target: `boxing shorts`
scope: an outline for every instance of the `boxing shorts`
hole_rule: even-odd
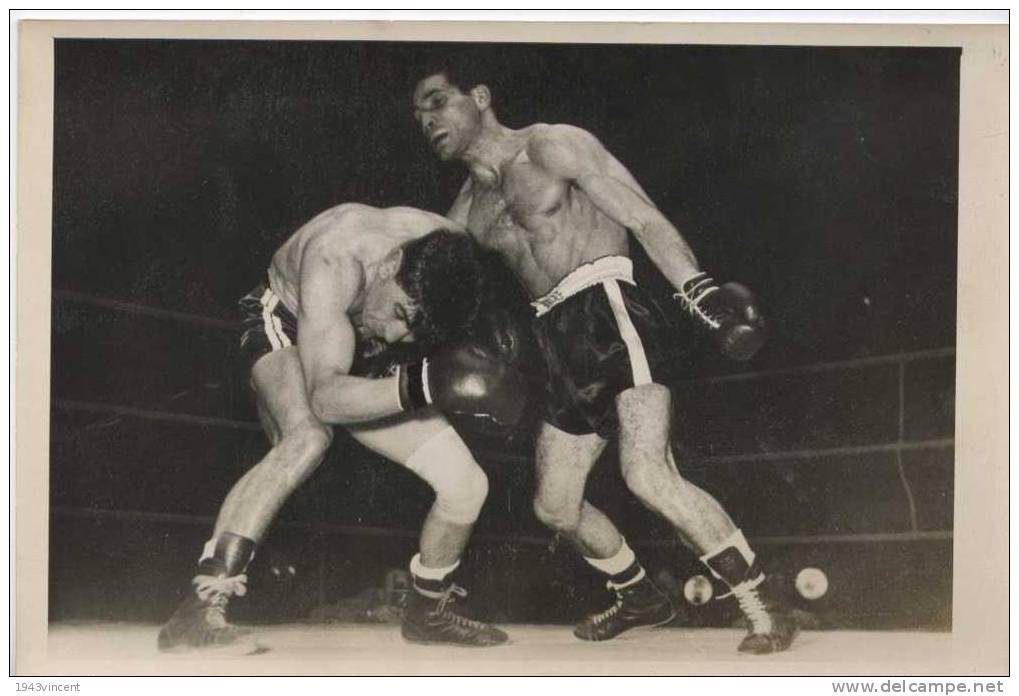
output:
[[[266,283],[261,283],[239,301],[241,320],[240,348],[249,370],[265,355],[292,345],[298,345],[298,322],[295,315]],[[350,375],[366,377],[383,377],[396,375],[397,365],[421,359],[412,345],[387,346],[382,343],[358,342]]]
[[[535,326],[536,339],[545,357],[547,372],[544,420],[561,430],[576,435],[596,433],[608,440],[619,431],[614,399],[622,392],[633,387],[653,383],[669,385],[676,375],[678,362],[674,340],[675,324],[653,299],[634,282],[632,262],[627,257],[607,256],[578,267],[564,278],[549,292],[531,303],[536,313]]]

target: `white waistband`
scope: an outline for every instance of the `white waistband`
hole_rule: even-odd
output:
[[[537,316],[541,316],[566,299],[592,286],[608,280],[620,280],[634,285],[632,261],[628,258],[620,256],[606,256],[580,266],[568,274],[549,292],[531,302]]]

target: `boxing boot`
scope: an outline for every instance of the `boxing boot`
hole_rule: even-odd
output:
[[[640,627],[654,627],[666,625],[676,617],[676,613],[668,597],[663,593],[642,573],[638,580],[621,586],[609,581],[606,586],[616,594],[616,602],[606,610],[586,618],[574,629],[574,635],[581,640],[594,641],[602,641],[611,639],[628,630]]]
[[[731,359],[739,361],[749,360],[761,349],[766,339],[766,325],[752,292],[743,285],[731,282],[718,286],[706,273],[699,273],[683,283],[679,291],[674,296],[697,324],[705,328],[719,347],[722,354]]]
[[[737,647],[740,652],[755,654],[767,654],[783,651],[790,647],[798,632],[798,626],[794,619],[779,606],[766,592],[764,573],[751,569],[758,574],[754,578],[732,587],[731,595],[735,597],[748,625],[748,633]]]
[[[440,591],[423,590],[415,577],[415,587],[409,594],[401,627],[402,636],[410,642],[430,644],[441,643],[472,647],[487,647],[505,644],[508,640],[507,634],[492,625],[467,618],[458,612],[455,606],[456,599],[466,596],[466,590],[450,582]]]
[[[719,596],[720,600],[731,596],[735,598],[748,624],[748,633],[737,648],[741,652],[756,654],[767,654],[788,649],[798,633],[798,625],[767,590],[765,574],[757,567],[755,555],[740,530],[736,530],[719,548],[701,558],[714,576],[729,585],[730,591]]]
[[[253,552],[254,542],[238,535],[224,533],[217,539],[214,556],[200,560],[198,574],[193,578],[188,595],[172,616],[160,629],[157,644],[160,651],[217,648],[229,648],[244,653],[258,652],[259,648],[248,631],[228,623],[226,613],[229,599],[246,595],[247,576],[242,572]]]

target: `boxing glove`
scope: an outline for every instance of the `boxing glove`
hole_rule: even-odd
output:
[[[674,296],[697,324],[705,328],[719,346],[722,354],[731,359],[741,361],[749,360],[760,350],[766,339],[766,325],[751,291],[739,283],[731,282],[718,286],[707,274],[702,272],[685,281]]]
[[[402,365],[398,370],[400,407],[406,411],[432,405],[447,415],[465,415],[490,420],[502,426],[510,427],[516,425],[521,418],[527,399],[527,382],[517,369],[494,357],[477,345],[467,344],[455,348],[442,350],[419,362]]]

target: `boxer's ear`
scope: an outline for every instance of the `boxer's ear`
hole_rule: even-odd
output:
[[[491,106],[491,94],[489,88],[483,84],[478,84],[470,90],[470,95],[480,110],[483,111]]]
[[[402,265],[403,259],[403,247],[396,247],[385,256],[380,266],[379,271],[380,275],[387,279],[394,278],[398,273]]]

